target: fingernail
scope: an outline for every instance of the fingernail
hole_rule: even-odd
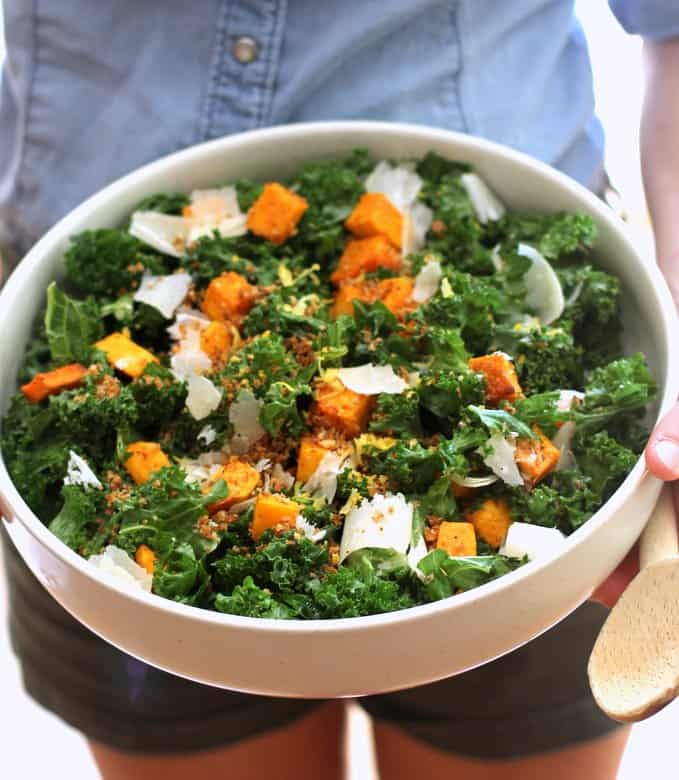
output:
[[[679,477],[679,443],[671,439],[667,438],[658,440],[653,447],[653,451],[656,457],[670,472]]]

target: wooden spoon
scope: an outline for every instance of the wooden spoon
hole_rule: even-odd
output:
[[[589,659],[588,672],[591,689],[598,706],[613,719],[623,722],[636,722],[648,717],[664,707],[679,694],[679,562],[677,533],[671,486],[666,484],[640,539],[640,571],[628,586],[610,613],[600,632]]]

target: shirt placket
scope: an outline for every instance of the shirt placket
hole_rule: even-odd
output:
[[[201,138],[208,139],[261,126],[268,122],[276,82],[287,7],[287,0],[248,0],[241,2],[226,0],[220,5],[211,75],[203,115]]]

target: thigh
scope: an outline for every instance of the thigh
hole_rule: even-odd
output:
[[[524,758],[502,759],[483,759],[466,757],[435,748],[425,742],[411,737],[400,728],[382,722],[375,725],[375,740],[380,777],[386,780],[391,778],[441,780],[452,778],[462,780],[567,780],[582,778],[589,780],[615,780],[628,736],[629,729],[622,728],[599,738],[560,750],[535,754]]]
[[[252,778],[274,778],[278,780],[339,780],[343,776],[342,755],[344,724],[344,710],[342,702],[333,702],[320,707],[291,724],[243,740],[229,747],[190,754],[148,755],[125,753],[90,741],[90,749],[96,761],[103,780],[125,780],[142,776],[146,780],[186,780],[190,778],[227,777],[231,780],[248,780]]]
[[[319,707],[318,702],[247,695],[205,686],[162,672],[126,655],[89,632],[55,602],[32,575],[6,536],[0,529],[8,582],[10,635],[14,649],[19,659],[26,691],[40,704],[80,731],[90,740],[118,751],[143,754],[163,754],[211,750],[249,739],[266,732],[288,726]]]
[[[495,661],[466,673],[428,685],[362,700],[361,704],[375,719],[397,728],[434,748],[459,756],[481,759],[516,759],[570,748],[608,735],[619,727],[598,709],[591,695],[586,672],[587,659],[607,611],[600,605],[587,603],[550,631],[527,645]]]

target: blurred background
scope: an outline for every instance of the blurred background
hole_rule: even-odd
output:
[[[640,40],[625,34],[612,16],[604,0],[576,0],[576,7],[589,41],[593,65],[598,112],[605,127],[607,139],[606,165],[614,185],[620,192],[634,238],[651,258],[652,245],[641,183],[638,155],[638,129],[643,87]],[[5,623],[6,603],[4,579],[0,576],[0,723],[3,727],[3,776],[33,778],[48,776],[73,780],[96,780],[98,774],[81,737],[31,701],[22,691],[17,664],[11,652]],[[618,780],[637,780],[648,773],[650,756],[655,778],[675,777],[675,748],[674,735],[679,724],[679,701],[644,724],[634,727]],[[370,742],[369,721],[358,709],[351,709],[348,736],[351,764],[348,780],[372,780],[376,777]],[[2,18],[0,13],[0,62],[3,56]]]

